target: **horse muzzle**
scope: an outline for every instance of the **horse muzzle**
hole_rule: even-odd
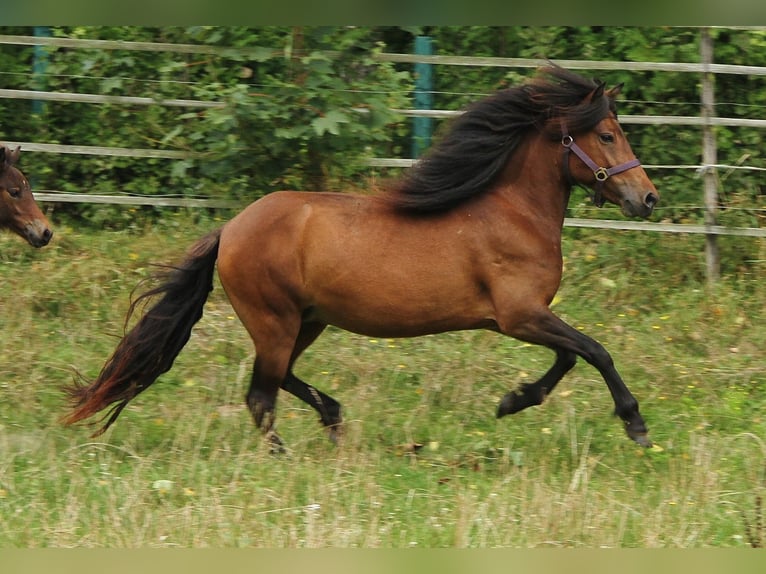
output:
[[[47,245],[53,236],[53,233],[47,224],[37,221],[26,225],[23,230],[22,235],[28,242],[31,245],[36,248],[39,248]]]
[[[621,208],[624,214],[629,217],[635,217],[648,218],[652,213],[655,206],[659,200],[657,193],[649,192],[639,201],[628,198],[624,199],[621,204]]]

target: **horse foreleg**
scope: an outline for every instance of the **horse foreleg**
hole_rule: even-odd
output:
[[[630,392],[614,366],[612,358],[603,346],[591,338],[570,326],[546,308],[532,318],[522,323],[516,324],[506,333],[516,338],[532,343],[544,345],[555,350],[557,354],[557,361],[547,374],[537,382],[530,385],[520,393],[521,399],[507,395],[503,398],[497,414],[508,414],[535,403],[535,400],[544,398],[544,392],[549,392],[552,387],[547,386],[558,381],[574,364],[574,355],[580,356],[599,371],[606,383],[615,404],[615,414],[622,419],[628,436],[640,445],[647,447],[652,446],[645,423],[639,412],[638,402]]]

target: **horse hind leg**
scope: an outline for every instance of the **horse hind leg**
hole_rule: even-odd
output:
[[[321,323],[303,323],[294,347],[290,363],[290,368],[281,386],[285,391],[289,392],[316,410],[320,417],[320,422],[327,428],[330,440],[337,444],[341,436],[342,428],[341,406],[338,401],[307,383],[298,378],[292,371],[292,366],[297,359],[317,338],[327,326]]]
[[[283,383],[281,387],[303,401],[316,410],[320,416],[320,422],[327,428],[329,437],[332,442],[337,444],[342,434],[342,427],[341,406],[339,402],[311,385],[306,383],[290,372]]]
[[[254,362],[253,372],[250,385],[246,397],[246,403],[256,425],[268,439],[271,445],[272,452],[284,452],[283,441],[275,431],[276,413],[276,404],[280,376],[271,374],[269,367],[269,361],[258,355]]]
[[[262,327],[253,337],[256,351],[251,382],[246,395],[246,403],[256,425],[270,441],[273,451],[284,452],[283,442],[275,430],[276,406],[278,392],[287,375],[290,364],[290,359],[296,335],[292,333],[290,329],[274,320],[271,328]],[[268,321],[261,321],[262,326]]]
[[[292,369],[293,363],[302,353],[321,333],[327,325],[316,323],[303,323],[296,335],[292,335],[288,329],[270,329],[270,336],[264,336],[265,330],[259,331],[256,344],[256,355],[251,382],[246,398],[246,402],[256,425],[269,440],[272,452],[285,452],[284,443],[275,429],[277,395],[280,388],[286,390],[312,407],[319,413],[322,424],[327,427],[332,441],[336,443],[339,437],[342,420],[338,401],[303,381],[293,374]]]
[[[497,418],[516,413],[529,407],[542,404],[546,398],[567,372],[573,368],[576,362],[576,354],[557,348],[555,363],[541,378],[533,383],[524,384],[519,388],[504,395],[497,409]]]

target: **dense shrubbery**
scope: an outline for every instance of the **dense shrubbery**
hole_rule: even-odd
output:
[[[63,190],[249,198],[283,187],[323,189],[338,181],[356,183],[366,169],[361,159],[377,153],[390,154],[399,152],[390,143],[402,119],[389,110],[407,106],[411,75],[371,59],[383,46],[376,30],[363,28],[164,28],[160,29],[104,27],[100,28],[52,28],[53,36],[211,45],[231,49],[211,54],[85,49],[49,49],[45,89],[52,91],[185,99],[224,102],[225,108],[189,108],[48,102],[41,114],[31,114],[28,100],[6,100],[2,137],[9,140],[137,148],[161,148],[192,152],[194,159],[176,160],[44,154],[26,155],[24,168],[35,177],[36,187]],[[4,46],[0,62],[13,69],[14,88],[30,88],[33,48]],[[11,32],[31,34],[31,30],[17,29]]]

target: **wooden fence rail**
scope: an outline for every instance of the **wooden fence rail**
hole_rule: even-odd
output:
[[[267,47],[258,46],[234,48],[195,44],[136,42],[15,35],[0,35],[0,44],[28,45],[86,49],[144,51],[215,55],[220,57],[235,56],[239,57],[256,55],[262,56],[266,53],[281,55],[282,51]],[[554,60],[559,64],[570,69],[640,71],[679,72],[701,73],[708,71],[717,74],[766,75],[766,68],[756,66],[713,64],[707,67],[702,63],[636,62],[581,60]],[[384,52],[374,56],[378,61],[396,63],[426,63],[444,65],[487,67],[534,68],[545,64],[548,60],[537,58],[517,58],[438,55],[397,54]],[[766,30],[766,27],[751,27],[756,30]],[[334,52],[325,52],[331,56]]]

